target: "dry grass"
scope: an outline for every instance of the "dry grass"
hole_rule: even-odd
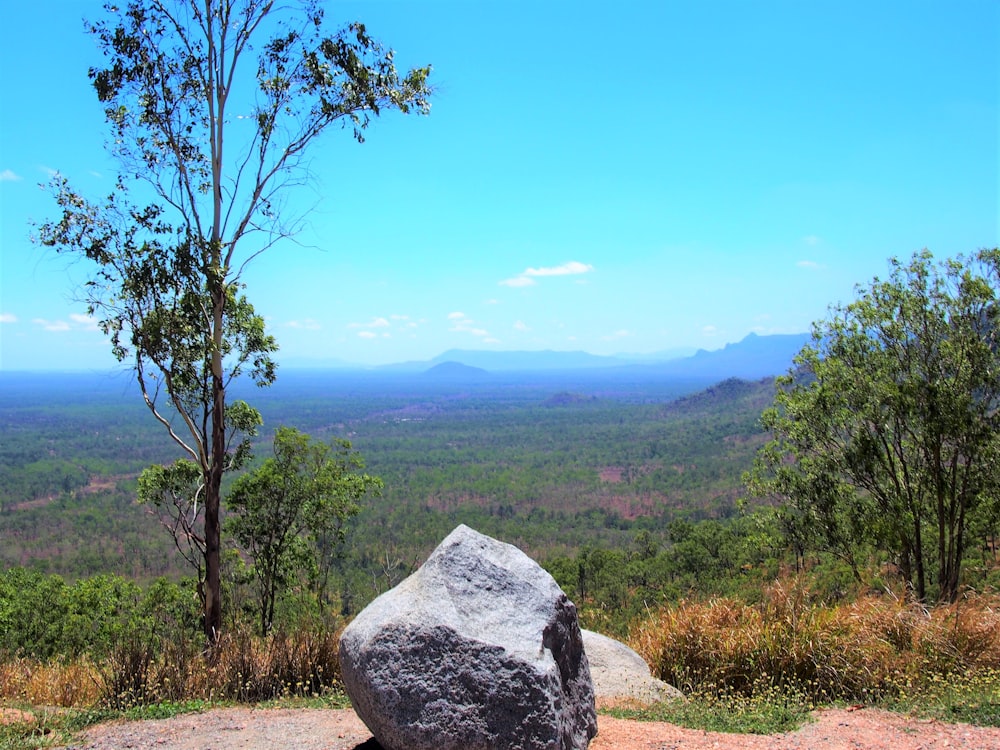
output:
[[[69,662],[58,660],[47,664],[26,657],[0,661],[0,701],[11,704],[67,707],[91,705],[97,702],[100,695],[98,671],[95,665],[86,658]]]
[[[939,699],[944,712],[961,712],[991,723],[1000,720],[1000,597],[970,596],[954,606],[927,609],[890,595],[864,597],[849,603],[826,605],[812,600],[804,587],[788,581],[773,585],[756,605],[720,598],[700,602],[687,601],[658,610],[632,630],[629,642],[652,666],[655,674],[691,695],[745,709],[744,697],[771,707],[791,698],[802,707],[847,701],[904,707]],[[23,658],[0,659],[0,704],[19,706],[100,707],[121,711],[153,704],[179,704],[192,701],[253,703],[294,698],[324,697],[337,692],[340,682],[338,654],[339,631],[318,629],[261,638],[236,627],[209,654],[195,642],[154,643],[140,639],[124,640],[103,662],[57,660],[45,663]]]
[[[97,664],[85,658],[72,661],[57,660],[47,663],[21,658],[0,661],[0,702],[13,705],[84,707],[99,705],[119,711],[160,702],[180,702],[193,700],[255,702],[294,697],[305,698],[322,696],[338,686],[340,677],[338,654],[339,631],[304,632],[293,635],[279,634],[263,639],[239,628],[225,637],[216,648],[206,654],[194,643],[155,643],[140,639],[129,639],[118,645],[104,662]]]
[[[810,601],[807,591],[787,582],[769,588],[760,604],[750,605],[728,599],[681,603],[661,609],[631,631],[630,644],[653,665],[654,674],[684,690],[701,692],[715,690],[751,696],[777,687],[799,693],[818,704],[838,701],[889,702],[911,693],[936,690],[948,679],[1000,670],[1000,599],[973,595],[953,606],[927,609],[890,595],[864,597],[850,603],[830,606]]]

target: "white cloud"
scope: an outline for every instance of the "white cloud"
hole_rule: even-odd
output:
[[[0,324],[7,323],[16,323],[18,320],[16,316],[12,314],[8,313],[2,313],[0,316]]]
[[[299,330],[307,330],[314,331],[322,329],[319,322],[311,318],[307,318],[302,320],[293,320],[286,323],[286,327]]]
[[[89,315],[73,313],[69,315],[72,322],[86,330],[91,331],[99,331],[97,319]]]
[[[96,319],[89,315],[74,313],[69,314],[70,320],[51,320],[40,318],[34,318],[32,322],[46,331],[53,332],[66,332],[72,330],[95,332],[99,331],[98,323]],[[17,320],[12,314],[9,318],[2,322],[13,322]]]
[[[487,330],[477,326],[474,320],[468,317],[462,312],[452,312],[447,316],[448,320],[452,321],[452,327],[449,329],[453,332],[466,333],[479,337],[489,337],[490,335]]]
[[[501,285],[511,287],[523,287],[536,284],[534,278],[555,276],[578,275],[588,273],[594,270],[592,265],[576,261],[571,261],[558,266],[533,268],[529,267],[518,276],[498,282]]]
[[[593,265],[572,261],[561,265],[553,267],[531,268],[526,269],[522,275],[531,277],[542,276],[551,276],[576,275],[586,273],[593,271]]]
[[[815,261],[807,260],[801,260],[796,263],[797,267],[806,269],[811,270],[819,270],[823,268],[823,266]]]
[[[608,341],[612,341],[630,337],[633,335],[631,332],[625,329],[621,329],[617,331],[603,337],[602,336],[602,340]]]
[[[12,182],[21,181],[23,178],[11,170],[7,169],[2,170],[4,171],[0,171],[0,182]]]
[[[537,284],[533,279],[525,276],[516,277],[500,281],[499,285],[515,288],[530,286]]]
[[[719,332],[716,326],[712,325],[705,325],[702,329],[702,334],[706,336],[716,336]]]
[[[368,339],[372,339],[377,338],[377,334],[371,331],[367,330],[362,330],[357,333],[359,338]]]
[[[513,328],[518,331],[526,332],[531,330],[529,326],[522,321],[518,320],[513,324]]]
[[[802,238],[802,240],[806,245],[810,246],[814,246],[818,245],[822,242],[821,238],[815,235],[809,235]]]
[[[69,331],[71,328],[68,322],[62,320],[52,321],[35,317],[32,322],[47,331],[52,332],[62,332]]]
[[[347,326],[350,328],[355,328],[368,329],[389,327],[391,324],[385,317],[378,317],[367,323],[351,323]]]

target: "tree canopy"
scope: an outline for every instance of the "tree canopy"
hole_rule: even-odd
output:
[[[921,601],[933,592],[940,601],[954,601],[960,593],[962,561],[975,520],[992,516],[997,502],[997,460],[1000,456],[1000,314],[996,288],[1000,277],[1000,251],[995,249],[936,263],[928,250],[915,254],[908,264],[891,259],[889,277],[858,288],[856,301],[832,308],[828,318],[813,325],[813,339],[795,359],[796,368],[780,380],[775,403],[761,418],[774,437],[759,453],[754,470],[747,478],[752,492],[782,497],[781,520],[798,545],[818,546],[839,555],[857,569],[866,550],[883,551]]]
[[[115,188],[103,201],[91,201],[75,191],[64,176],[52,184],[62,217],[38,228],[39,243],[90,261],[94,270],[82,293],[90,310],[109,339],[116,357],[134,368],[146,405],[201,474],[195,490],[204,513],[205,633],[213,641],[221,628],[219,506],[223,473],[240,467],[260,418],[254,408],[227,398],[231,384],[244,375],[263,387],[274,381],[276,342],[243,292],[242,276],[248,262],[294,233],[300,217],[288,214],[287,191],[305,178],[307,149],[332,125],[348,127],[360,143],[372,117],[389,110],[426,113],[429,109],[429,66],[397,73],[393,52],[375,40],[361,23],[351,23],[331,35],[325,32],[321,4],[308,1],[295,8],[268,0],[133,0],[105,6],[106,18],[87,25],[106,59],[89,73],[110,129],[108,147],[120,166]]]
[[[343,539],[345,521],[360,510],[358,503],[367,493],[381,489],[381,480],[360,471],[364,463],[348,441],[340,440],[331,445],[314,441],[294,428],[282,427],[275,433],[272,456],[254,471],[237,477],[226,503],[233,514],[227,522],[232,535],[252,561],[252,572],[258,597],[261,634],[265,635],[272,628],[277,596],[305,571],[313,581],[322,581],[322,556]]]

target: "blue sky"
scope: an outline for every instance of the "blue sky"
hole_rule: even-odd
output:
[[[437,92],[429,118],[389,116],[376,123],[361,146],[345,132],[331,132],[313,147],[311,184],[288,197],[294,209],[311,212],[298,242],[278,246],[257,260],[246,277],[248,295],[281,345],[280,361],[290,365],[337,360],[368,364],[428,359],[450,348],[513,350],[579,350],[605,354],[720,347],[745,335],[800,332],[886,268],[886,259],[928,247],[940,258],[1000,244],[1000,112],[1000,6],[995,2],[762,2],[371,0],[330,4],[329,21],[362,20],[372,34],[396,50],[400,67],[431,63]],[[99,2],[40,0],[0,8],[0,369],[112,369],[110,348],[72,293],[88,270],[31,244],[29,222],[55,217],[54,201],[38,186],[57,170],[93,199],[109,192],[116,169],[103,150],[104,119],[85,72],[100,59],[80,20],[99,10]]]

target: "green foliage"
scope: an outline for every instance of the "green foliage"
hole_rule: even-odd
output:
[[[777,574],[782,550],[771,546],[765,512],[728,521],[706,520],[694,523],[679,519],[672,521],[664,538],[647,530],[637,532],[631,542],[620,549],[606,549],[586,546],[573,557],[561,556],[544,560],[544,566],[577,605],[583,626],[623,637],[631,624],[645,617],[649,611],[688,595],[704,596],[717,595],[737,596],[753,600],[767,580]]]
[[[125,640],[136,635],[169,637],[196,632],[198,621],[193,593],[165,580],[156,581],[144,592],[134,583],[118,576],[104,575],[81,579],[68,586],[61,577],[12,567],[0,576],[0,654],[48,659],[55,657],[75,658],[85,654],[100,658],[106,657]]]
[[[32,710],[28,712],[32,718],[27,722],[0,723],[0,750],[39,750],[43,748],[59,747],[71,742],[74,736],[88,727],[114,718],[115,714],[107,710],[87,708],[78,710]]]
[[[5,572],[0,581],[0,651],[9,655],[30,654],[43,658],[53,656],[61,650],[62,619],[67,610],[67,596],[65,583],[58,576],[46,576],[19,568],[14,568]]]
[[[769,735],[795,731],[810,720],[810,713],[814,706],[802,696],[788,691],[774,690],[749,696],[725,691],[703,689],[694,691],[680,700],[660,703],[640,709],[616,708],[608,712],[614,716],[632,720],[665,722],[693,729],[723,733]]]
[[[168,466],[155,464],[145,469],[139,477],[137,495],[138,502],[150,505],[161,525],[169,531],[177,550],[195,572],[200,592],[206,575],[207,543],[203,513],[204,503],[204,476],[200,466],[192,460],[179,459]]]
[[[359,500],[383,487],[380,479],[360,472],[364,463],[348,441],[342,440],[331,445],[312,441],[310,437],[293,428],[282,427],[274,434],[273,456],[253,471],[238,478],[234,483],[227,502],[232,514],[228,520],[228,530],[252,561],[250,572],[256,583],[261,635],[265,635],[273,628],[276,599],[307,571],[313,584],[326,581],[331,557],[344,538],[344,521],[360,512]],[[326,592],[317,589],[317,596],[322,598]]]
[[[260,402],[268,421],[292,421],[328,443],[345,434],[365,457],[368,472],[385,480],[385,490],[345,523],[346,540],[330,557],[326,584],[305,577],[276,602],[275,622],[322,621],[332,612],[350,615],[411,572],[458,522],[517,545],[551,569],[592,626],[619,634],[648,608],[689,595],[734,595],[754,600],[785,565],[810,571],[819,589],[841,598],[862,587],[893,583],[892,567],[860,566],[861,582],[834,555],[812,549],[799,553],[786,535],[781,510],[747,504],[742,515],[736,509],[741,476],[766,438],[757,420],[774,397],[773,384],[728,382],[680,399],[666,385],[650,383],[618,393],[596,380],[600,398],[558,407],[546,406],[552,385],[493,385],[468,392],[395,380],[358,381],[347,375],[291,373]],[[94,490],[0,512],[0,561],[75,578],[116,569],[144,585],[164,574],[176,579],[194,573],[170,547],[169,536],[158,532],[153,503],[135,504],[135,480],[102,472],[93,476]],[[165,440],[143,416],[141,403],[122,402],[121,384],[65,377],[28,389],[7,377],[0,388],[0,456],[8,446],[38,444],[75,462],[136,474],[152,458],[170,454]],[[1000,580],[994,547],[976,543],[997,527],[983,515],[971,529],[964,582],[979,589]],[[233,612],[226,626],[239,622],[243,612],[260,612],[237,557],[226,557],[225,596]],[[577,557],[583,551],[601,551],[591,557],[585,598],[580,598]],[[647,457],[629,480],[622,456]],[[625,572],[625,597],[619,580],[601,570],[600,561]],[[537,483],[539,490],[516,504],[510,494]],[[489,490],[480,482],[496,475],[506,477]],[[676,462],[684,471],[662,471]],[[73,393],[88,394],[71,406]],[[99,432],[106,439],[79,439]]]
[[[857,301],[833,309],[829,318],[814,325],[813,342],[796,357],[797,370],[782,379],[773,407],[765,411],[761,421],[775,436],[761,451],[747,484],[756,495],[776,495],[785,502],[779,517],[793,546],[831,551],[847,562],[860,579],[860,569],[872,552],[885,552],[921,601],[932,593],[941,601],[956,601],[962,581],[961,572],[970,530],[996,532],[978,523],[981,516],[996,520],[997,474],[992,468],[1000,455],[1000,382],[995,375],[1000,364],[1000,309],[995,292],[1000,275],[1000,251],[993,250],[935,265],[929,252],[917,253],[907,266],[892,259],[890,278],[859,289]]]
[[[904,694],[887,703],[886,708],[944,722],[961,722],[979,726],[1000,727],[1000,669],[984,669],[969,675],[953,675],[948,679],[935,679],[929,688]]]
[[[571,386],[599,397],[557,407],[548,404],[552,392],[570,386],[562,380],[491,385],[469,391],[401,380],[290,372],[272,390],[259,392],[261,412],[270,424],[289,423],[327,442],[346,435],[365,457],[369,472],[385,480],[384,492],[347,523],[347,539],[332,562],[328,590],[342,596],[346,612],[353,612],[410,570],[459,522],[518,545],[539,560],[574,554],[581,548],[623,549],[644,529],[663,547],[668,523],[675,519],[723,519],[735,515],[741,475],[764,436],[756,420],[774,396],[771,382],[721,384],[704,393],[673,401],[693,385],[654,381],[623,386],[598,380]],[[28,505],[19,495],[0,516],[0,563],[56,572],[69,578],[116,570],[145,583],[161,575],[194,575],[196,570],[171,550],[171,536],[158,534],[156,521],[171,522],[152,501],[136,505],[135,477],[153,461],[170,468],[172,450],[138,399],[131,404],[120,382],[64,376],[38,386],[0,375],[0,463],[9,446],[11,472],[20,471],[19,457],[50,453],[92,468],[90,490]],[[233,392],[237,398],[252,393],[250,384],[237,383]]]

